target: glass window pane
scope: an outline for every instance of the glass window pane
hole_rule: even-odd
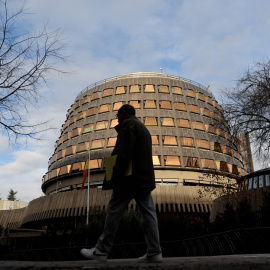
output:
[[[155,92],[154,85],[144,85],[144,92]]]
[[[130,103],[128,104],[132,105],[135,109],[140,109],[141,107],[140,103],[141,105],[141,101],[137,100],[132,100],[128,102]]]
[[[185,119],[177,119],[178,128],[179,127],[186,128],[190,128],[190,124],[189,120]]]
[[[228,172],[228,167],[227,162],[220,161],[220,170],[223,171]]]
[[[95,107],[88,109],[87,113],[87,117],[94,115],[96,115],[98,110],[98,107]]]
[[[122,106],[123,104],[124,106],[125,102],[118,102],[114,103],[113,111],[117,111],[116,110],[118,111]]]
[[[104,147],[105,139],[100,139],[96,140],[93,140],[92,142],[91,149],[95,149],[102,148]]]
[[[136,93],[141,92],[141,85],[131,85],[130,88],[130,93]]]
[[[182,111],[186,111],[186,107],[185,103],[181,102],[174,102],[175,111],[176,110]]]
[[[96,169],[101,168],[102,159],[93,159],[95,160],[90,160],[90,169]]]
[[[177,145],[177,141],[175,136],[163,136],[163,144],[166,145]]]
[[[169,101],[160,101],[159,104],[161,109],[172,109],[171,102]]]
[[[253,188],[258,188],[258,176],[255,176],[253,179]]]
[[[107,147],[114,147],[116,143],[117,137],[112,137],[114,138],[109,138],[108,141]]]
[[[248,188],[249,190],[252,189],[252,180],[254,179],[250,178],[248,180]]]
[[[200,130],[204,131],[204,126],[202,122],[194,121],[192,121],[192,125],[194,129]]]
[[[209,142],[207,140],[197,139],[196,140],[197,146],[200,148],[206,149],[210,149]]]
[[[169,93],[169,87],[166,85],[158,85],[158,91],[161,93]]]
[[[79,162],[77,163],[73,163],[72,166],[71,172],[81,171],[83,167],[83,163],[85,162]]]
[[[110,128],[114,128],[117,124],[118,126],[118,119],[112,119],[111,122]]]
[[[200,113],[199,109],[197,105],[190,105],[189,103],[188,107],[190,112],[198,114],[200,114]]]
[[[104,104],[100,106],[100,112],[99,110],[100,113],[109,112],[111,107],[111,104]]]
[[[186,89],[184,90],[186,95],[187,96],[195,98],[195,95],[193,90],[189,89]]]
[[[263,175],[260,175],[259,178],[259,188],[263,187],[264,185],[264,180],[263,182],[264,178],[263,180]]]
[[[215,169],[214,160],[208,159],[201,159],[203,169],[204,168],[206,168]]]
[[[194,143],[194,139],[192,138],[184,137],[180,137],[180,141],[182,146],[195,147]]]
[[[92,97],[92,101],[100,98],[101,92],[97,92],[93,93]]]
[[[155,145],[159,145],[159,136],[155,135],[151,136],[152,140],[152,144]]]
[[[96,123],[96,127],[95,130],[101,130],[106,129],[108,125],[108,121],[101,121]]]
[[[176,87],[175,86],[171,87],[172,89],[172,93],[174,94],[183,95],[182,88],[180,87]]]
[[[266,174],[265,177],[265,182],[266,186],[270,186],[270,175],[268,174]]]
[[[174,127],[174,123],[173,118],[160,117],[162,118],[160,118],[161,122],[161,125],[164,126],[170,126]]]
[[[183,157],[184,165],[186,167],[196,167],[200,166],[198,164],[198,158],[190,157]]]
[[[201,93],[196,92],[196,98],[200,100],[204,101],[204,95]]]
[[[152,100],[145,100],[144,103],[144,108],[147,109],[151,109],[156,108],[156,101]]]
[[[154,156],[152,157],[153,159],[153,164],[154,166],[161,165],[160,162],[160,156]]]
[[[113,88],[109,88],[111,89],[104,89],[103,93],[103,97],[112,96],[113,94]]]
[[[82,104],[84,104],[89,103],[91,99],[91,95],[87,95],[87,96],[83,98]]]
[[[156,117],[145,117],[144,120],[144,124],[150,126],[157,126],[157,121]]]
[[[174,166],[180,166],[180,160],[179,156],[165,156],[164,159],[165,159],[164,162],[165,160],[165,165]]]
[[[85,143],[81,143],[77,145],[76,149],[76,153],[87,151],[89,150],[89,142],[83,142]]]
[[[83,134],[88,133],[92,131],[93,131],[94,124],[90,124],[83,127],[82,135]]]
[[[121,94],[125,94],[126,92],[126,86],[120,86],[116,88],[116,95]]]

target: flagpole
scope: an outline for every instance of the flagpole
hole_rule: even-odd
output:
[[[88,168],[88,188],[87,203],[87,219],[86,223],[88,226],[89,222],[89,207],[90,191],[90,148],[89,150],[89,155],[88,159],[89,157]]]

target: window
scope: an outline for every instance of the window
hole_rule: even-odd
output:
[[[180,87],[173,86],[172,88],[171,86],[172,92],[173,94],[182,95],[183,95],[182,88]]]
[[[81,132],[81,128],[76,128],[78,129],[74,129],[71,134],[71,138],[73,138],[79,136]]]
[[[174,102],[175,111],[176,110],[182,111],[186,111],[186,107],[185,103],[181,102]]]
[[[263,175],[259,175],[259,188],[260,188],[264,186],[264,180],[263,182],[264,178],[263,180]]]
[[[162,136],[163,145],[178,145],[177,142],[176,137],[174,136]]]
[[[92,142],[91,149],[95,149],[102,148],[104,147],[105,139],[100,139],[96,140],[93,140]]]
[[[152,100],[145,100],[144,103],[144,108],[147,109],[155,109],[156,107],[156,101]]]
[[[80,105],[79,101],[76,101],[74,105],[73,106],[74,111],[76,109],[77,109]]]
[[[190,128],[190,124],[189,120],[185,119],[177,119],[177,123],[178,127],[186,128]]]
[[[73,163],[72,165],[71,172],[75,172],[80,171],[84,168],[84,162],[79,162],[77,163]]]
[[[253,177],[253,188],[258,188],[258,176],[254,176],[256,177]]]
[[[221,144],[217,142],[214,142],[214,145],[213,150],[217,152],[222,152]],[[211,143],[212,145],[212,142]]]
[[[130,106],[131,105],[136,109],[140,109],[141,107],[141,101],[139,100],[132,100],[130,101],[129,102]]]
[[[200,114],[200,113],[199,109],[197,105],[193,105],[189,104],[188,107],[190,112],[198,114]]]
[[[227,162],[221,161],[220,162],[220,170],[223,171],[228,172],[229,171],[228,168]]]
[[[98,130],[103,130],[107,128],[108,126],[108,121],[100,121],[96,123],[96,129],[95,127],[96,132]]]
[[[86,115],[86,111],[84,111],[80,112],[77,116],[77,121],[84,119]]]
[[[159,145],[159,136],[158,135],[155,135],[151,136],[152,140],[152,144],[155,145]]]
[[[131,85],[130,88],[130,93],[137,93],[141,92],[141,85]]]
[[[192,121],[192,125],[194,129],[199,130],[205,131],[204,130],[204,126],[202,122],[194,121]]]
[[[183,157],[184,166],[187,167],[196,167],[200,166],[198,164],[198,158],[192,157]]]
[[[87,117],[89,117],[93,115],[96,115],[98,110],[98,107],[94,107],[89,109],[88,109],[87,113]]]
[[[200,148],[206,149],[210,149],[209,142],[206,140],[200,139],[196,139],[197,146]]]
[[[69,133],[65,133],[63,138],[63,142],[64,142],[70,139],[71,135],[71,132],[67,132]]]
[[[111,108],[111,104],[104,104],[100,106],[100,108],[99,113],[102,113],[109,112]]]
[[[184,91],[185,91],[186,96],[195,98],[195,95],[193,90],[189,89],[185,89]]]
[[[163,93],[169,93],[169,87],[166,85],[158,85],[158,92]]]
[[[200,108],[201,112],[201,114],[207,117],[210,117],[210,111],[206,108]]]
[[[90,102],[91,98],[91,95],[88,95],[84,97],[82,102],[82,106],[83,105]]]
[[[108,88],[110,89],[104,89],[103,92],[103,96],[102,97],[112,96],[113,94],[113,88]]]
[[[171,110],[172,109],[171,102],[169,101],[160,101],[159,103],[160,109],[164,109]]]
[[[161,165],[160,158],[160,156],[152,156],[153,161],[153,165],[156,166]]]
[[[66,149],[66,153],[65,156],[68,156],[74,154],[76,149],[76,146],[70,146]]]
[[[85,143],[81,143],[77,145],[76,149],[76,153],[85,152],[83,151],[88,151],[89,147],[89,142],[83,142]]]
[[[207,131],[210,133],[215,134],[216,134],[216,130],[214,126],[210,124],[205,124],[206,130]]]
[[[58,176],[60,168],[56,169],[55,169],[51,171],[51,173],[50,178],[54,178]]]
[[[154,85],[144,85],[144,92],[155,92]]]
[[[163,126],[169,126],[174,127],[175,126],[174,123],[173,118],[160,117],[162,118],[160,118],[161,124]]]
[[[69,125],[71,125],[76,122],[76,116],[73,116],[70,118]]]
[[[268,174],[266,174],[265,177],[265,184],[266,186],[270,186],[270,175]]]
[[[94,124],[89,124],[85,126],[82,128],[82,134],[88,133],[92,131],[93,131]]]
[[[157,121],[156,117],[144,117],[144,124],[148,126],[157,126],[158,124],[157,125]]]
[[[92,101],[100,98],[101,92],[97,92],[93,93],[92,97]]]
[[[249,190],[252,189],[252,178],[249,178],[248,181],[248,188]]]
[[[195,147],[194,143],[194,139],[192,138],[184,137],[180,137],[180,141],[182,146],[191,147]]]
[[[180,166],[181,164],[180,165],[180,160],[179,156],[164,156],[164,164],[168,166]]]
[[[128,87],[124,86],[120,86],[116,88],[116,95],[121,94],[125,94],[126,92],[126,88]]]
[[[117,111],[126,103],[122,101],[123,102],[118,102],[114,103],[113,110],[113,111]]]
[[[201,159],[202,167],[204,168],[215,169],[215,167],[214,160],[208,159]]]
[[[117,124],[118,126],[118,119],[112,119],[111,122],[110,128],[114,128]]]
[[[103,159],[93,159],[95,160],[90,160],[90,170],[93,169],[97,169],[101,168],[102,160]]]
[[[234,165],[233,163],[232,168],[232,173],[238,175],[239,174],[237,165]]]
[[[204,95],[201,93],[196,92],[196,98],[200,100],[204,101]]]
[[[57,153],[57,160],[59,160],[63,158],[64,156],[65,158],[65,155],[66,149],[64,149],[60,151]]]
[[[113,137],[108,139],[107,147],[114,147],[116,143],[117,137]]]
[[[71,166],[72,165],[68,165],[60,167],[60,170],[58,176],[65,175],[65,174],[69,174]]]

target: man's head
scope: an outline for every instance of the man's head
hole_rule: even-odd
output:
[[[135,110],[133,106],[128,104],[124,104],[118,111],[117,116],[119,124],[123,122],[123,120],[124,120],[130,117],[130,115],[135,115]]]

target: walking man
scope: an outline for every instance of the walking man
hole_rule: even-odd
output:
[[[151,135],[145,126],[139,121],[135,115],[135,110],[133,106],[126,104],[119,109],[117,114],[118,124],[115,128],[118,133],[116,144],[114,149],[111,155],[117,155],[116,163],[113,169],[113,173],[111,181],[104,181],[103,189],[113,188],[113,193],[108,206],[104,229],[103,233],[99,238],[94,248],[90,249],[82,249],[81,254],[87,258],[102,261],[107,261],[107,257],[112,247],[116,232],[121,219],[130,201],[134,198],[138,207],[141,217],[141,221],[145,240],[147,244],[147,253],[138,259],[139,262],[162,262],[162,253],[160,245],[157,218],[154,204],[152,199],[151,192],[155,187],[155,179],[152,158],[152,148]],[[132,161],[132,176],[124,176],[130,163]],[[107,187],[107,182],[111,183],[113,187]]]

